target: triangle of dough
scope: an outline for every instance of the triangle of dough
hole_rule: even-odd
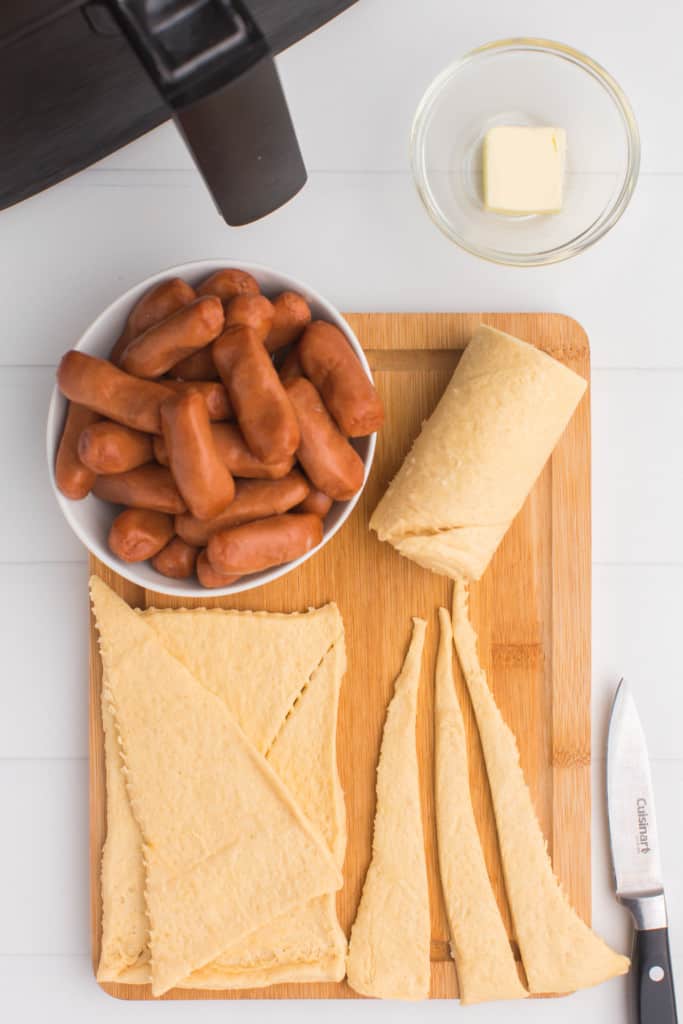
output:
[[[263,723],[269,723],[265,734],[270,738],[283,706],[303,693],[271,742],[268,758],[296,800],[323,833],[341,870],[346,843],[344,798],[336,763],[336,733],[339,692],[346,665],[342,619],[334,603],[302,614],[257,613],[218,609],[137,611],[169,648],[233,709],[252,707],[253,715],[242,714],[246,737],[265,746]],[[121,758],[110,710],[103,701],[102,714],[105,725],[106,801],[107,835],[102,858],[102,944],[97,980],[145,985],[150,981],[148,930],[144,893],[145,878],[140,831],[131,811],[123,779]],[[340,981],[345,971],[346,938],[338,923],[334,894],[328,894],[286,916],[286,926],[274,931],[267,927],[181,982],[183,987],[220,989],[264,986],[283,981]],[[266,649],[278,653],[277,671],[253,672],[256,632],[263,636]],[[330,804],[318,800],[316,813],[304,801],[324,793]],[[309,679],[299,674],[320,661]],[[293,763],[285,781],[283,765]],[[299,792],[294,784],[296,778],[305,781]]]
[[[163,645],[180,660],[204,687],[222,699],[239,725],[260,753],[266,753],[302,690],[327,652],[343,635],[343,624],[336,605],[332,604],[304,613],[287,614],[216,609],[176,610],[149,609],[141,614],[145,622],[152,627]]]
[[[461,1003],[468,1004],[490,1000],[525,998],[528,994],[521,983],[510,944],[489,878],[471,802],[465,729],[462,714],[456,693],[452,666],[453,637],[449,613],[445,608],[439,608],[440,636],[435,675],[435,783],[436,817],[440,873],[451,938],[452,955],[456,963]]]
[[[377,797],[372,854],[351,936],[347,964],[348,983],[360,994],[382,998],[414,1000],[428,998],[430,986],[430,918],[428,885],[420,800],[416,736],[418,693],[426,622],[414,617],[413,635],[403,667],[395,683],[395,692],[387,712],[377,772]]]
[[[310,825],[270,767],[247,740],[221,701],[205,690],[159,642],[152,629],[98,578],[93,576],[91,588],[108,688],[105,696],[112,708],[122,749],[128,795],[142,835],[146,872],[146,898],[151,928],[152,994],[160,995],[263,924],[303,902],[341,886],[342,878],[319,834]]]
[[[150,981],[148,927],[144,897],[145,876],[140,833],[132,813],[125,787],[123,768],[113,716],[108,704],[103,701],[101,707],[104,736],[107,815],[106,837],[102,852],[101,873],[102,909],[102,943],[97,975],[98,981],[121,981],[144,984]],[[106,675],[103,679],[103,688],[107,688]]]
[[[468,618],[468,592],[466,583],[456,581],[454,591],[453,622],[455,644],[476,717],[491,790],[508,900],[530,992],[560,994],[591,986],[628,971],[630,963],[628,958],[612,951],[581,919],[568,902],[552,869],[545,842],[522,771],[515,737],[504,721],[492,695],[477,656],[476,635]]]
[[[343,866],[347,840],[344,798],[337,770],[336,743],[339,691],[346,664],[343,633],[316,670],[291,713],[284,722],[268,754],[268,761],[286,787],[324,838],[338,868]],[[345,974],[346,938],[338,922],[334,893],[328,893],[261,928],[238,946],[229,948],[206,967],[193,973],[183,986],[193,988],[224,988],[251,987],[283,981],[341,981]]]

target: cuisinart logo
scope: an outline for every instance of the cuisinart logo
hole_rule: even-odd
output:
[[[646,854],[650,852],[648,831],[649,831],[648,805],[646,798],[638,798],[636,801],[638,828],[638,845],[639,853]]]

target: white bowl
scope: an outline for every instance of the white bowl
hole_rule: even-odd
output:
[[[50,403],[47,421],[47,455],[50,478],[57,501],[69,525],[85,546],[99,559],[123,577],[146,589],[180,597],[200,598],[234,594],[262,586],[286,574],[311,557],[333,537],[350,515],[360,496],[362,489],[348,501],[334,503],[324,521],[323,539],[318,546],[297,559],[283,565],[244,577],[228,587],[207,590],[195,579],[175,581],[156,572],[149,562],[127,563],[113,555],[107,546],[107,535],[118,508],[91,495],[80,501],[69,500],[57,488],[54,473],[55,458],[66,412],[66,400],[55,386]],[[344,334],[370,380],[372,375],[361,345],[346,321],[331,303],[304,283],[285,274],[262,265],[224,259],[196,261],[172,267],[149,277],[130,289],[112,303],[86,330],[73,347],[94,356],[106,358],[114,342],[122,331],[130,309],[147,290],[166,277],[180,276],[194,286],[219,268],[234,267],[248,271],[256,278],[265,294],[272,296],[284,290],[293,290],[304,295],[311,308],[314,319],[324,319],[336,325]],[[365,465],[364,487],[370,471],[375,451],[376,434],[352,441]]]

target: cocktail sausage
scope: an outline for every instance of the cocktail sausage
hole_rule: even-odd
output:
[[[206,346],[221,332],[224,321],[223,307],[219,299],[214,296],[203,296],[172,314],[131,341],[120,356],[120,365],[123,370],[136,376],[148,379],[158,378],[179,362]]]
[[[271,352],[292,343],[297,340],[311,320],[311,311],[304,297],[295,292],[286,291],[277,296],[273,301],[274,316],[270,330],[265,341],[266,348]]]
[[[172,392],[161,384],[136,378],[115,367],[108,361],[96,358],[76,350],[71,350],[62,357],[57,373],[58,387],[66,397],[106,417],[143,432],[161,433],[160,408],[162,403]]]
[[[291,457],[299,446],[300,434],[294,411],[270,358],[257,331],[247,327],[235,326],[227,329],[214,344],[214,360],[227,391],[239,425],[251,452],[263,462],[269,464],[280,463]]]
[[[116,556],[127,562],[139,562],[154,557],[169,541],[173,535],[173,522],[172,517],[163,513],[144,509],[126,509],[116,517],[109,531],[108,542],[110,549]]]
[[[181,514],[176,517],[175,525],[176,533],[189,543],[198,546],[205,545],[212,533],[219,529],[235,526],[255,520],[270,517],[288,511],[305,499],[310,489],[308,483],[300,472],[294,470],[282,478],[274,481],[266,480],[238,480],[236,484],[235,499],[221,515],[212,520],[200,520],[189,514]]]
[[[82,462],[97,474],[114,474],[124,472],[142,465],[153,459],[152,435],[135,430],[110,420],[101,420],[88,426],[81,432],[78,444],[78,453]]]
[[[365,436],[376,431],[382,426],[384,419],[383,405],[378,394],[341,330],[332,324],[324,321],[314,321],[305,330],[299,344],[299,355],[304,372],[320,393],[328,410],[344,435],[348,437]]]
[[[123,332],[110,353],[110,360],[117,365],[124,350],[131,341],[150,327],[165,319],[177,310],[190,303],[197,297],[193,288],[179,277],[164,280],[146,292],[130,312]]]
[[[94,484],[93,493],[102,500],[135,508],[147,509],[173,515],[184,513],[187,507],[169,469],[150,463],[125,472],[99,476]]]
[[[214,571],[226,575],[233,574],[244,575],[286,563],[305,554],[321,542],[323,535],[322,521],[316,515],[287,513],[282,515],[219,531],[213,534],[208,543],[207,554],[209,562]]]
[[[95,482],[96,473],[82,462],[78,453],[79,438],[83,430],[93,424],[99,419],[98,415],[87,408],[74,402],[69,402],[65,422],[57,453],[55,467],[55,480],[60,491],[67,497],[73,500],[81,500],[89,494]]]
[[[173,579],[187,579],[194,573],[198,553],[198,549],[188,544],[178,537],[173,537],[160,552],[152,558],[152,566],[163,575]]]
[[[311,382],[302,377],[286,382],[285,388],[295,410],[301,434],[297,457],[313,486],[336,500],[349,500],[362,486],[364,478],[364,467],[361,458],[338,429],[324,405],[321,397]]]
[[[219,456],[213,438],[206,403],[199,392],[193,391],[169,398],[161,407],[162,427],[172,474],[191,513],[199,519],[210,519],[220,514],[233,500],[235,489],[233,477]]]

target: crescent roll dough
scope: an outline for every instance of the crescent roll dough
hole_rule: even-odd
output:
[[[468,617],[468,585],[461,581],[455,583],[453,599],[453,630],[456,649],[475,715],[490,787],[508,901],[530,994],[563,994],[595,985],[629,971],[629,958],[614,951],[586,925],[573,908],[554,873],[546,843],[521,766],[516,738],[503,719],[478,658],[476,634]]]
[[[453,676],[453,636],[450,618],[445,608],[439,608],[440,638],[436,662],[434,712],[435,728],[435,804],[440,874],[451,939],[451,949],[456,965],[461,1003],[465,1005],[489,1000],[520,999],[528,995],[520,980],[512,950],[490,881],[472,805],[465,726]]]
[[[263,755],[313,826],[317,828],[341,871],[346,845],[345,801],[337,770],[336,740],[339,691],[346,664],[343,624],[335,604],[301,613],[287,614],[216,609],[149,609],[134,614],[153,630],[161,645],[190,671],[198,683],[221,700],[254,747]],[[143,985],[151,980],[150,956],[142,838],[128,798],[119,738],[109,701],[102,700],[105,746],[107,835],[102,857],[103,928],[98,980]],[[255,988],[282,982],[340,981],[345,974],[346,938],[337,920],[334,892],[328,892],[265,924],[181,981],[182,988],[216,989]],[[111,687],[105,670],[102,687],[106,694]]]
[[[430,923],[429,894],[420,797],[416,733],[419,685],[426,627],[425,619],[413,618],[412,638],[387,711],[376,778],[376,809],[371,858],[350,940],[347,962],[348,984],[360,994],[377,998],[415,1000],[428,998],[430,987]]]
[[[479,325],[465,351],[442,398],[422,430],[399,471],[371,517],[369,526],[403,555],[425,567],[453,578],[480,578],[562,434],[587,386],[584,379],[537,348],[488,326]]]
[[[202,686],[181,662],[168,652],[143,616],[138,616],[97,576],[91,578],[91,592],[106,682],[103,698],[113,716],[120,747],[130,807],[141,836],[145,874],[145,902],[149,920],[152,994],[158,997],[262,927],[341,887],[342,875],[320,831],[311,824],[264,756],[249,742],[221,699]]]

